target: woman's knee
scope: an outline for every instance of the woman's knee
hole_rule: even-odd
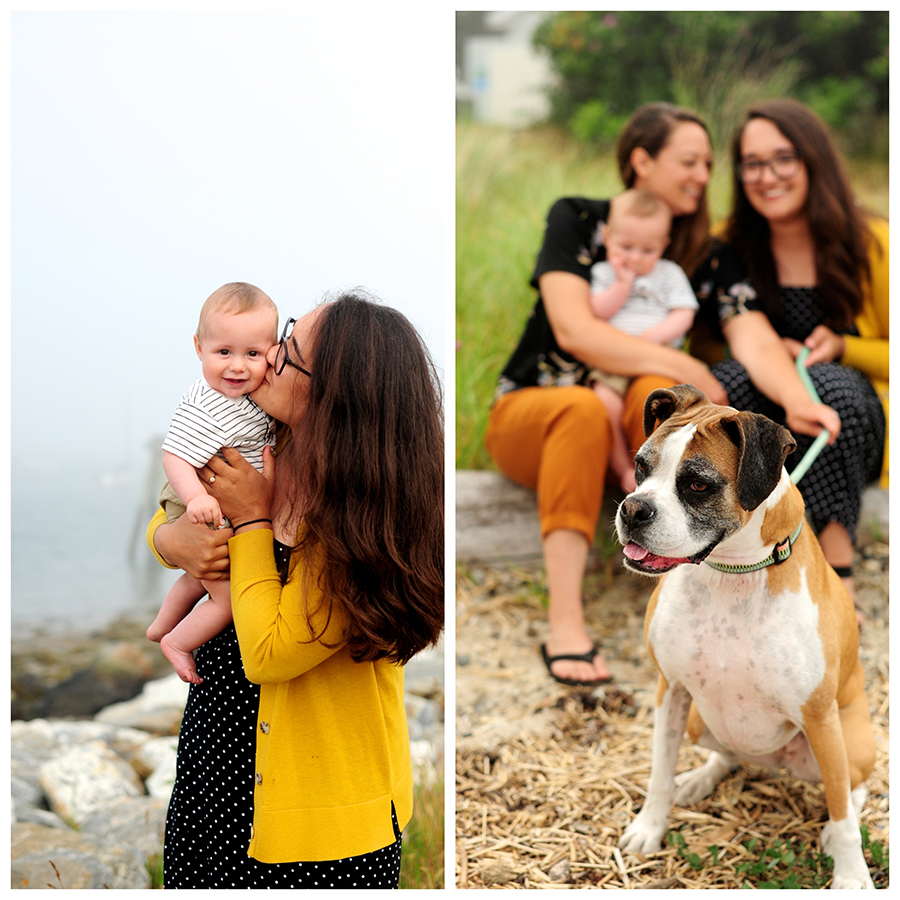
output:
[[[809,373],[820,401],[832,407],[840,414],[844,412],[859,412],[868,392],[874,394],[865,375],[858,371],[835,363],[821,363],[810,368]]]
[[[593,444],[608,440],[611,435],[610,415],[604,402],[591,388],[577,386],[564,389],[552,389],[560,392],[560,400],[555,414],[549,422],[547,431],[548,437],[553,433],[566,432],[570,439],[580,443]]]

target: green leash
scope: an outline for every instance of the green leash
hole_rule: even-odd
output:
[[[830,433],[827,429],[823,428],[800,462],[791,473],[791,479],[794,483],[798,483],[827,443],[830,437]],[[821,402],[805,365],[805,361],[809,354],[809,348],[803,347],[796,361],[796,366],[801,380],[812,398],[817,402]]]

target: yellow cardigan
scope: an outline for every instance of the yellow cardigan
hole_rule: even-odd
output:
[[[845,336],[845,351],[840,361],[863,372],[869,379],[882,401],[886,422],[888,422],[889,402],[889,226],[887,221],[880,219],[870,219],[869,224],[877,245],[870,250],[871,283],[865,287],[863,308],[856,320],[859,336]],[[888,427],[886,431],[884,457],[880,486],[887,489],[889,477]]]
[[[321,640],[311,641],[305,612],[307,583],[299,566],[293,560],[287,583],[282,587],[274,561],[271,530],[261,529],[241,533],[230,539],[232,609],[245,672],[250,681],[262,685],[256,735],[256,778],[253,826],[248,855],[264,863],[329,860],[364,854],[395,842],[391,819],[392,801],[402,829],[412,815],[413,780],[404,699],[403,668],[384,661],[356,664],[342,638],[346,620],[336,609]],[[312,617],[317,632],[326,624],[322,614]],[[148,542],[161,562],[152,542],[155,518],[148,529]],[[311,609],[321,598],[315,590]]]

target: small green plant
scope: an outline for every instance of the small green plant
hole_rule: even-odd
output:
[[[830,880],[833,861],[829,856],[812,848],[808,848],[801,842],[795,850],[790,840],[776,839],[770,847],[763,847],[758,859],[741,862],[735,871],[747,877],[742,886],[746,888],[775,889],[825,888]],[[755,838],[744,841],[743,845],[750,853],[754,853],[759,841]]]
[[[889,848],[887,848],[880,842],[871,840],[868,827],[862,824],[861,829],[862,845],[864,850],[868,855],[875,867],[881,872],[888,873],[889,869]]]
[[[145,866],[150,876],[151,883],[150,885],[151,889],[162,889],[164,885],[163,856],[162,852],[151,855],[146,859]]]
[[[832,877],[833,860],[824,853],[801,842],[796,844],[790,839],[776,839],[768,846],[756,838],[749,838],[741,843],[749,856],[736,865],[734,871],[739,876],[743,889],[806,889],[827,887]],[[716,845],[707,846],[708,858],[688,849],[686,840],[682,832],[668,831],[667,842],[694,871],[699,871],[707,865],[716,866],[720,864],[721,848]],[[876,869],[887,874],[889,863],[889,851],[879,842],[872,842],[864,825],[861,830],[863,847]]]
[[[700,870],[704,866],[699,855],[688,851],[685,836],[680,832],[669,831],[667,834],[667,841],[677,852],[678,856],[687,861],[691,868],[696,871]],[[710,851],[715,850],[716,858],[716,862],[718,857],[718,847],[713,846],[708,848]]]
[[[421,780],[415,787],[413,816],[404,833],[401,860],[400,888],[405,889],[442,889],[444,885],[444,783],[442,777],[429,781]]]

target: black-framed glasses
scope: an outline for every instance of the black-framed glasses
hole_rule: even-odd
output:
[[[279,375],[283,372],[285,365],[289,365],[311,378],[313,374],[302,366],[290,359],[287,350],[287,339],[288,333],[297,320],[293,318],[289,318],[285,324],[280,338],[279,345],[274,364],[274,375]]]
[[[765,168],[769,168],[775,177],[779,180],[787,180],[796,176],[800,172],[801,160],[796,153],[782,153],[767,159],[749,159],[738,162],[735,168],[738,179],[745,184],[756,184],[762,180]]]

